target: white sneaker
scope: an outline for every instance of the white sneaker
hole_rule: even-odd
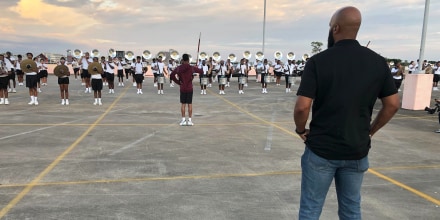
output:
[[[67,99],[65,102],[65,105],[69,105],[69,101]]]
[[[181,123],[180,121],[180,126],[185,126],[187,124],[185,119],[182,119]]]
[[[160,90],[159,89],[157,94],[161,94]]]
[[[97,105],[98,103],[96,100],[93,104],[93,105]]]
[[[81,86],[85,86],[85,83],[81,83]]]
[[[31,101],[27,104],[30,105],[34,105],[36,103],[33,101]]]
[[[87,87],[84,93],[88,93],[88,89]]]
[[[12,90],[12,93],[16,93],[16,89],[14,87]]]
[[[163,89],[162,91],[161,89],[160,92],[163,96],[164,92]]]
[[[12,89],[10,88],[9,87],[8,92],[12,92]]]
[[[226,87],[230,87],[229,81],[226,85]]]
[[[222,93],[221,89],[219,92],[220,96]]]
[[[9,100],[7,99],[5,99],[4,102],[5,105],[9,105]]]
[[[121,85],[121,83],[118,83],[119,88]]]
[[[157,83],[154,83],[154,87],[157,87]]]
[[[225,95],[224,89],[223,91],[222,89],[222,94]]]
[[[174,87],[174,84],[170,84],[170,87]]]
[[[438,91],[439,90],[438,87],[433,87],[433,91]]]
[[[121,86],[124,87],[124,83],[121,83]]]
[[[108,93],[111,94],[112,92],[111,88]]]
[[[65,105],[65,101],[64,99],[61,101],[61,105]]]
[[[4,100],[0,100],[0,105],[5,104]]]
[[[101,101],[100,101],[98,101],[98,105],[100,105],[101,107],[102,103]]]
[[[133,85],[135,88],[137,86],[136,82],[134,82]]]
[[[140,91],[138,89],[137,94],[140,94]]]
[[[437,133],[440,133],[440,129],[439,129],[433,132]]]
[[[192,121],[190,120],[188,120],[186,124],[188,126],[193,126],[194,125]]]
[[[200,94],[203,95],[204,93],[204,91],[202,89]]]
[[[38,101],[36,101],[35,100],[34,105],[38,106],[36,105],[39,105]]]
[[[41,93],[42,92],[41,88],[38,88],[38,92]]]
[[[139,94],[143,94],[142,89],[141,91],[140,89]]]
[[[212,87],[212,84],[208,84],[208,87]]]
[[[206,95],[206,90],[203,90],[203,94]]]
[[[246,83],[243,85],[246,87],[248,87],[248,84]]]

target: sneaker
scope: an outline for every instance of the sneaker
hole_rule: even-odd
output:
[[[170,84],[170,87],[174,87],[174,84]]]
[[[220,96],[222,93],[221,89],[219,92]]]
[[[163,96],[164,92],[163,89],[162,91],[161,89],[160,92]]]
[[[121,83],[121,86],[124,87],[124,83]]]
[[[67,99],[65,102],[65,105],[69,105],[69,101]]]
[[[41,93],[42,92],[41,88],[38,88],[38,92]]]
[[[16,89],[14,87],[12,90],[12,93],[16,93]]]
[[[33,101],[31,101],[27,104],[30,105],[34,105],[36,103]]]
[[[246,87],[248,87],[248,84],[246,83],[243,85]]]
[[[4,100],[0,100],[0,105],[5,104]]]
[[[101,107],[102,103],[101,101],[100,101],[98,101],[98,105],[100,105]]]
[[[140,89],[139,94],[143,94],[142,89],[141,91]]]
[[[202,89],[200,94],[203,95],[204,93],[204,91]]]
[[[184,119],[182,119],[181,123],[180,121],[180,126],[185,126],[186,124],[186,120]]]
[[[65,101],[64,99],[61,101],[61,105],[65,105]]]
[[[138,89],[137,94],[140,94],[140,91]]]
[[[193,126],[194,125],[192,121],[190,120],[188,120],[186,124],[188,126]]]
[[[108,90],[110,91],[107,93],[111,94],[112,92],[112,90]]]
[[[35,100],[34,105],[38,106],[36,105],[39,105],[38,101],[36,101]]]
[[[4,102],[5,105],[9,105],[9,100],[7,99],[5,99]]]
[[[93,105],[97,105],[98,103],[96,100],[93,104]]]
[[[134,82],[133,85],[135,88],[137,86],[136,82]]]
[[[154,87],[157,87],[157,83],[154,83]]]
[[[10,87],[8,90],[9,93],[13,91],[12,90]]]
[[[212,87],[212,84],[208,84],[208,87]]]
[[[439,129],[434,132],[436,133],[440,133],[440,129]]]
[[[203,94],[206,95],[207,94],[205,89],[204,91],[203,89]]]
[[[159,89],[158,92],[159,96],[161,93]]]
[[[433,87],[433,91],[438,91],[439,90],[438,87]]]
[[[88,93],[88,89],[87,87],[84,93]]]

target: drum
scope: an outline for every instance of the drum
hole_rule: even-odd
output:
[[[201,85],[207,85],[208,83],[208,78],[204,77],[202,78],[201,79]]]
[[[265,83],[270,83],[272,79],[272,76],[268,75],[265,75],[264,77]]]
[[[226,77],[220,77],[219,82],[220,85],[225,85],[227,80]]]
[[[240,76],[239,79],[239,83],[242,84],[246,84],[247,80],[247,78],[243,76]]]
[[[164,77],[165,76],[159,76],[157,81],[158,81],[159,84],[163,84],[165,80]]]

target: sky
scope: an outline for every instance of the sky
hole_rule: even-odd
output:
[[[140,56],[144,50],[148,50],[154,55],[161,51],[176,50],[181,54],[188,53],[195,57],[197,53],[198,39],[201,32],[200,52],[205,52],[210,55],[215,52],[220,52],[222,58],[226,58],[232,52],[239,58],[243,57],[243,52],[247,50],[253,54],[252,60],[256,52],[262,51],[264,0],[87,0],[0,0],[0,53],[10,51],[14,54],[30,52],[36,53],[47,52],[66,54],[66,50],[80,49],[85,52],[97,48],[102,55],[107,55],[110,48],[125,51],[131,51]],[[320,41],[326,49],[330,18],[337,9],[349,5],[357,7],[361,11],[363,20],[358,36],[359,43],[366,46],[370,40],[369,48],[385,57],[406,60],[416,60],[419,55],[425,5],[425,0],[267,0],[266,7],[265,58],[274,59],[274,51],[281,51],[285,57],[288,52],[294,52],[297,60],[304,54],[312,54],[311,41]],[[431,1],[428,22],[426,38],[425,59],[440,61],[440,1]]]

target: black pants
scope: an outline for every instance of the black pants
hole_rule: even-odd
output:
[[[394,79],[396,88],[399,89],[400,89],[400,87],[402,83],[402,79]]]

